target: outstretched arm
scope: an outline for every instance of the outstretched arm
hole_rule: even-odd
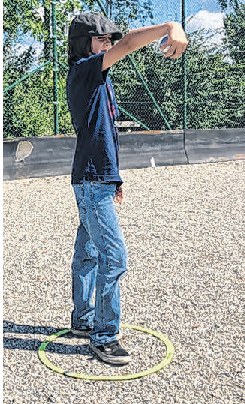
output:
[[[102,70],[106,70],[114,64],[125,56],[136,50],[141,48],[158,39],[166,35],[168,35],[169,38],[162,48],[163,49],[170,45],[169,51],[164,54],[165,57],[176,58],[180,57],[185,50],[188,44],[188,41],[184,32],[180,24],[175,22],[170,22],[160,25],[155,25],[138,29],[131,31],[127,34],[114,46],[107,52],[105,53],[103,61]]]

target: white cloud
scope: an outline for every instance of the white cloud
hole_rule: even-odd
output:
[[[13,49],[14,53],[18,56],[29,49],[30,45],[34,50],[35,48],[35,54],[33,63],[30,69],[31,70],[35,69],[39,65],[38,60],[38,58],[43,50],[43,43],[41,43],[37,41],[32,37],[28,34],[22,34],[19,38],[18,42],[13,45]]]
[[[38,57],[43,49],[43,43],[41,43],[37,41],[36,41],[29,33],[20,35],[18,42],[17,42],[14,47],[17,54],[18,55],[19,55],[25,51],[31,46],[35,49],[36,53],[36,57]]]
[[[35,48],[36,53],[35,57],[41,56],[40,55],[43,49],[43,46],[41,44],[34,40],[35,41],[27,43],[19,45],[18,45],[15,47],[17,55],[19,55],[28,50],[30,46],[32,46],[34,50]]]
[[[224,37],[225,33],[224,27],[224,23],[225,13],[212,13],[206,10],[201,10],[195,15],[190,16],[187,20],[186,27],[186,32],[191,33],[198,30],[203,30],[204,34],[208,37],[211,35],[213,36],[207,40],[207,45],[211,46],[214,44],[222,45],[222,41]]]
[[[209,11],[205,10],[200,10],[196,15],[188,17],[187,22],[187,32],[192,32],[198,29],[203,29],[207,30],[214,29],[220,29],[224,28],[224,20],[225,14],[223,13],[210,13]]]

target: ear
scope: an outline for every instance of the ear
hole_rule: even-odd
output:
[[[89,54],[90,56],[93,55],[93,40],[91,36],[89,39],[90,40],[89,43]]]

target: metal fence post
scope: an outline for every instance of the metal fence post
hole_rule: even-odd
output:
[[[186,128],[187,112],[187,103],[186,84],[186,62],[185,51],[182,56],[182,86],[183,104],[183,108],[182,106],[183,114],[183,130],[187,129]],[[182,27],[185,32],[185,19],[186,21],[185,14],[185,0],[182,0]]]
[[[142,83],[153,102],[158,111],[163,119],[166,126],[167,126],[168,130],[171,130],[171,128],[164,115],[153,94],[150,90],[147,84],[139,70],[136,65],[131,55],[129,54],[128,53],[127,57],[130,62],[134,68],[138,75]],[[102,0],[97,0],[97,2],[101,10],[107,18],[109,18],[107,12],[104,7],[101,1]],[[107,1],[107,5],[112,4]],[[112,9],[110,6],[110,11],[111,13]],[[127,114],[128,115],[129,115],[128,111]]]
[[[56,39],[57,41],[56,32],[56,0],[52,0],[52,30],[53,52],[53,91],[54,121],[54,135],[57,135],[59,132],[59,127],[58,106],[59,102],[58,99],[58,85],[57,81],[58,77],[58,61],[57,54]]]

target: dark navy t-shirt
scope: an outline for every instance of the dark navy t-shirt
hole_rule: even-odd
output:
[[[123,182],[119,174],[119,138],[117,129],[114,124],[115,120],[118,115],[118,110],[111,81],[107,75],[109,69],[106,71],[102,72],[103,53],[101,53],[78,61],[70,68],[67,79],[67,99],[72,121],[77,137],[77,143],[74,158],[72,172],[72,184],[76,184],[81,183],[84,179],[89,181],[110,182],[116,182],[118,187]]]

